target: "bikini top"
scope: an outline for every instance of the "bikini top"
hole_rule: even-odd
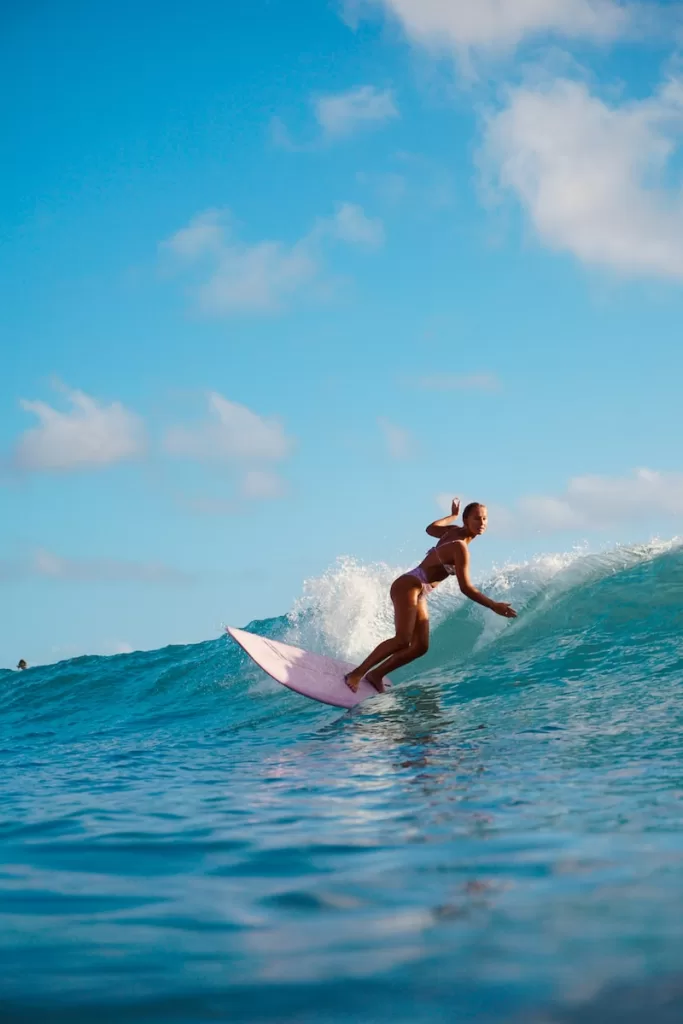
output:
[[[428,550],[426,557],[430,554],[434,552],[436,553],[442,566],[448,575],[456,575],[456,569],[455,565],[443,562],[438,550],[438,544]]]

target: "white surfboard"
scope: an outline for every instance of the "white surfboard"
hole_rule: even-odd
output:
[[[379,696],[374,687],[363,678],[356,693],[352,692],[343,678],[354,666],[345,662],[316,654],[233,627],[227,627],[227,632],[263,670],[279,683],[300,694],[325,704],[350,709],[368,698]],[[385,687],[390,687],[389,679],[383,679]]]

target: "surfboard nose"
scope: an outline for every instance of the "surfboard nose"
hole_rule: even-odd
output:
[[[350,690],[343,677],[353,668],[352,664],[318,654],[235,627],[227,626],[226,631],[243,649],[259,667],[279,683],[299,694],[328,705],[348,709],[356,706],[365,700],[379,695],[373,686],[363,678],[356,693]],[[391,686],[390,680],[384,679],[385,690]]]

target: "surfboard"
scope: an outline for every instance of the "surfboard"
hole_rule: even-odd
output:
[[[337,707],[350,709],[368,698],[379,696],[374,687],[364,679],[360,683],[357,693],[353,693],[345,682],[344,677],[354,666],[342,661],[309,652],[297,647],[254,634],[242,629],[227,627],[226,632],[239,644],[258,666],[279,683],[304,696],[322,703]],[[384,679],[384,687],[390,687],[389,679]]]

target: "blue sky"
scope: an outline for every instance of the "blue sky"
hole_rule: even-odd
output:
[[[310,577],[322,574],[341,555],[402,566],[423,556],[424,527],[451,493],[489,502],[493,527],[476,554],[476,568],[545,551],[676,535],[683,510],[681,431],[683,232],[680,145],[683,132],[680,5],[558,0],[497,5],[491,0],[373,0],[351,4],[299,1],[87,4],[61,1],[5,12],[0,47],[3,106],[0,278],[4,372],[0,377],[0,580],[2,665],[192,641],[216,635],[222,625],[285,613]]]

